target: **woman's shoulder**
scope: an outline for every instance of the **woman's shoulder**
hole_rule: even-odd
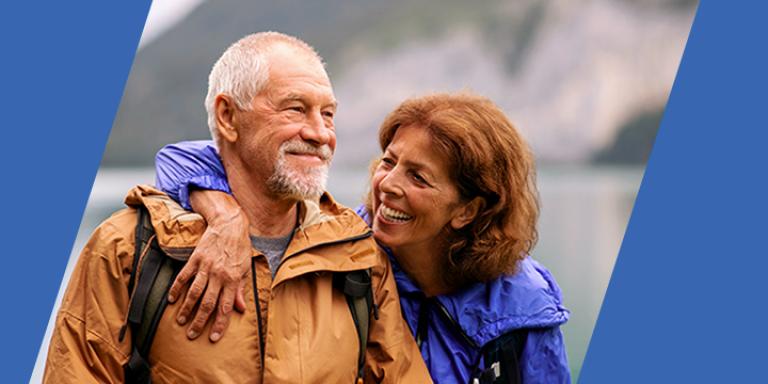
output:
[[[528,256],[519,263],[516,273],[499,277],[491,282],[475,284],[455,294],[443,296],[439,299],[452,316],[456,319],[467,335],[481,345],[509,331],[522,328],[547,328],[566,323],[569,313],[562,303],[562,293],[553,276],[543,265]]]
[[[514,274],[503,275],[488,284],[497,287],[507,294],[517,298],[517,296],[542,296],[542,298],[549,298],[558,303],[562,301],[562,291],[549,270],[540,263],[529,256],[522,260],[519,264],[517,270]]]

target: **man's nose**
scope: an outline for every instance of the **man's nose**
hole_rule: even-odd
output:
[[[332,140],[334,135],[333,130],[327,127],[322,115],[320,111],[309,113],[306,124],[300,133],[302,139],[308,142],[310,142],[319,146],[329,144]]]

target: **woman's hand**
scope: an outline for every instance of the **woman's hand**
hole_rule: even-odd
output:
[[[183,325],[191,320],[187,333],[188,338],[194,339],[199,336],[215,309],[215,318],[209,334],[210,341],[215,342],[221,338],[228,325],[233,308],[242,313],[245,309],[245,301],[243,295],[243,287],[246,281],[245,277],[250,267],[250,259],[252,255],[248,220],[239,205],[233,197],[223,192],[203,190],[197,190],[190,193],[190,201],[193,209],[206,219],[208,226],[187,263],[179,273],[169,291],[168,299],[172,304],[180,297],[185,286],[192,280],[177,316],[177,322]],[[192,320],[193,311],[199,300],[199,306]]]

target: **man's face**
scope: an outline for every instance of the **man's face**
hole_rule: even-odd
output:
[[[256,175],[257,179],[267,183],[269,191],[279,196],[301,199],[319,196],[325,189],[328,169],[336,144],[335,129],[333,120],[336,110],[336,102],[330,82],[322,65],[313,58],[286,47],[278,47],[270,56],[269,82],[252,101],[253,110],[237,112],[243,117],[239,128],[238,151],[250,173]]]

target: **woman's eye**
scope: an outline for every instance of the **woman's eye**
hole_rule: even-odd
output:
[[[394,166],[395,165],[395,161],[393,159],[385,157],[381,159],[381,165],[387,168],[390,168]]]
[[[428,185],[426,179],[417,173],[413,173],[412,176],[414,180],[421,184]]]

